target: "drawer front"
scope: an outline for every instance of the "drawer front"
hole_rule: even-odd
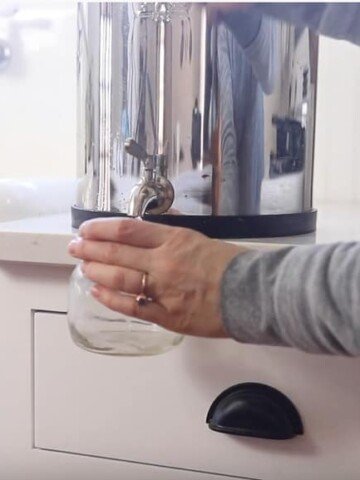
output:
[[[66,315],[55,313],[36,313],[34,324],[34,434],[36,447],[190,470],[266,480],[358,480],[360,470],[360,360],[310,355],[288,349],[241,345],[231,340],[215,340],[186,338],[182,344],[166,354],[150,357],[108,357],[83,351],[73,344],[68,331]],[[304,421],[305,434],[292,439],[279,441],[234,436],[211,431],[205,421],[208,409],[217,395],[231,385],[248,381],[268,384],[285,393],[296,405]]]

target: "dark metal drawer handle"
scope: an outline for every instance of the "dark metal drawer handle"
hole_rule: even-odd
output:
[[[301,418],[295,406],[289,398],[274,388],[260,383],[241,383],[233,386],[225,390],[215,399],[210,408],[206,420],[210,429],[223,433],[246,436],[273,439],[288,439],[303,434],[303,426]]]

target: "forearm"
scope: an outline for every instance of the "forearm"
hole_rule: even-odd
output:
[[[231,336],[242,342],[275,345],[286,345],[313,352],[354,355],[360,355],[360,243],[345,243],[322,246],[298,247],[276,250],[269,252],[247,252],[236,257],[226,270],[222,284],[222,315],[225,327]]]

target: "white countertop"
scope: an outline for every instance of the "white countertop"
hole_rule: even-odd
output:
[[[0,261],[5,261],[59,265],[73,265],[77,262],[67,254],[67,246],[74,234],[71,228],[70,213],[29,218],[0,223]],[[316,233],[298,236],[260,239],[243,239],[239,240],[242,244],[247,243],[270,246],[275,245],[301,245],[317,243],[328,243],[332,242],[360,240],[360,203],[329,204],[318,205],[318,220]]]

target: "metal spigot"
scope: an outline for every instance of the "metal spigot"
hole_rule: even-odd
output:
[[[125,149],[127,153],[141,160],[144,165],[144,172],[142,177],[138,183],[134,186],[131,192],[128,210],[128,214],[135,217],[142,216],[146,213],[151,214],[162,214],[169,210],[174,200],[174,190],[172,184],[166,177],[166,159],[165,155],[149,155],[142,146],[138,144],[135,140],[130,138],[125,141]]]

